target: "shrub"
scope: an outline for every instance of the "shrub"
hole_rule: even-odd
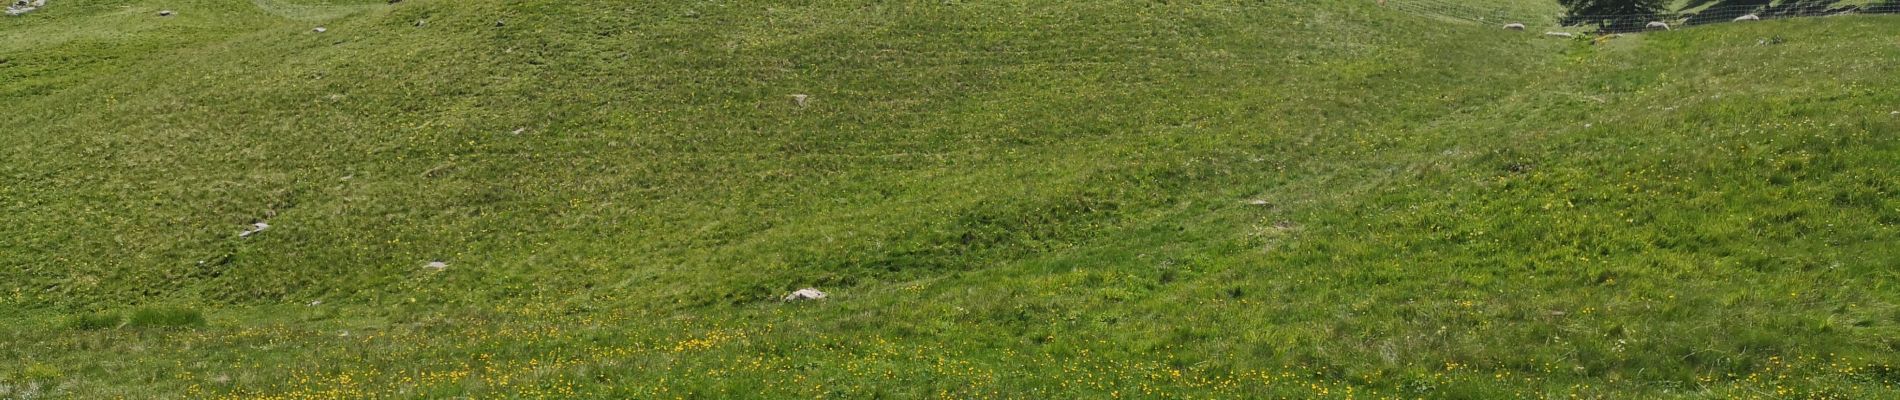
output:
[[[119,326],[124,317],[118,313],[106,312],[98,312],[71,316],[66,322],[67,327],[76,330],[95,330],[115,328]]]
[[[177,327],[200,326],[205,325],[205,320],[202,314],[198,311],[185,308],[167,307],[146,307],[134,311],[127,322],[127,326],[134,327]]]

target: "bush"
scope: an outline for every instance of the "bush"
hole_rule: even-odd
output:
[[[66,324],[70,329],[79,330],[95,330],[115,328],[119,326],[124,317],[118,313],[106,312],[98,312],[72,316],[67,320]]]
[[[197,311],[185,308],[165,307],[149,307],[135,310],[126,325],[132,327],[177,327],[202,326],[206,323],[203,314]]]

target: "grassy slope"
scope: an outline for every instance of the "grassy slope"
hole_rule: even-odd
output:
[[[1395,14],[1359,2],[1151,4],[1140,2],[873,5],[841,2],[628,4],[600,1],[516,4],[491,1],[169,2],[179,17],[151,17],[161,3],[130,0],[76,4],[0,21],[0,127],[0,265],[0,331],[0,383],[84,397],[457,395],[1046,397],[1121,396],[1377,397],[1894,396],[1900,315],[1895,305],[1897,116],[1896,26],[1881,18],[1835,18],[1699,28],[1585,46]],[[67,316],[153,304],[206,310],[208,327],[68,329]],[[834,293],[829,302],[782,306],[774,296],[811,284]],[[234,234],[261,217],[274,228],[244,241]],[[441,273],[420,268],[434,258],[451,264]]]

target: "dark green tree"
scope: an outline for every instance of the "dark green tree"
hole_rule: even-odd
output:
[[[1608,32],[1641,30],[1648,22],[1658,20],[1668,9],[1668,0],[1556,0],[1568,10],[1562,21],[1567,26],[1594,24],[1598,26],[1600,30]]]

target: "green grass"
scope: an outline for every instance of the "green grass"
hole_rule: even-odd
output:
[[[125,318],[122,314],[109,312],[97,312],[95,313],[86,313],[70,316],[67,320],[66,326],[71,329],[78,330],[94,330],[116,328],[124,324]]]
[[[58,3],[0,26],[0,270],[0,360],[0,397],[142,398],[477,397],[710,398],[1888,398],[1900,396],[1900,268],[1900,115],[1900,51],[1892,18],[1860,16],[1728,24],[1613,39],[1599,46],[1391,12],[1366,1],[1252,2],[628,2],[120,0]],[[94,310],[130,310],[126,330],[75,322]],[[780,295],[810,285],[832,294],[823,302],[779,303]],[[261,220],[272,228],[243,239],[237,234]],[[136,325],[202,325],[184,329],[129,329]]]
[[[205,325],[206,321],[201,312],[187,308],[171,307],[142,307],[133,311],[126,320],[126,326],[133,328],[175,328],[196,327]]]

